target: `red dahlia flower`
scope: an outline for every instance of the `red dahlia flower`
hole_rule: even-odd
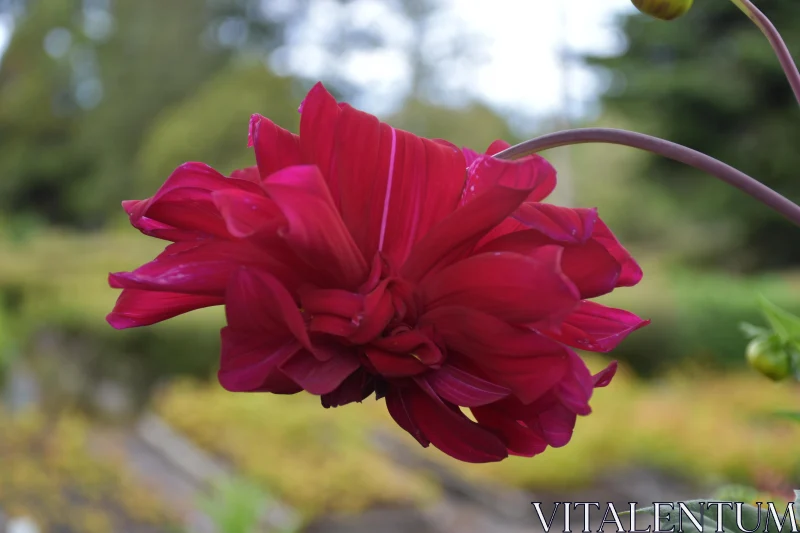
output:
[[[131,272],[110,274],[111,287],[124,289],[107,321],[118,329],[152,324],[201,307],[224,304],[228,323],[222,331],[220,382],[228,391],[291,394],[305,390],[320,397],[324,407],[334,407],[376,396],[385,397],[390,416],[424,446],[431,444],[457,459],[472,462],[499,461],[510,454],[531,456],[569,442],[577,415],[587,415],[593,388],[607,385],[615,371],[614,364],[594,377],[571,347],[605,353],[646,322],[627,312],[586,300],[640,281],[642,271],[592,209],[571,209],[540,203],[556,186],[556,171],[539,155],[508,162],[491,156],[509,145],[499,140],[481,155],[440,140],[424,139],[393,128],[335,99],[318,83],[302,104],[299,137],[256,114],[251,120],[249,137],[258,165],[226,177],[201,163],[180,166],[150,200],[123,202],[133,226],[145,234],[172,242],[158,258]],[[469,408],[476,422],[466,416],[461,408]]]

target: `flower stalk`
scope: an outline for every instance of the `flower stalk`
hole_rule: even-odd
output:
[[[518,159],[548,149],[570,145],[589,143],[602,143],[623,145],[651,152],[655,154],[675,160],[703,171],[739,189],[768,206],[800,227],[800,206],[748,175],[712,157],[682,145],[659,138],[636,132],[626,130],[606,128],[580,128],[547,134],[518,144],[498,153],[494,156],[501,159]]]
[[[731,0],[732,3],[748,16],[765,36],[775,52],[797,100],[800,104],[800,74],[790,52],[778,30],[766,15],[762,12],[749,0]]]

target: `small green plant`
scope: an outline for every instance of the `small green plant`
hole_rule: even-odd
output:
[[[232,478],[218,482],[214,487],[211,495],[202,499],[200,505],[210,517],[220,533],[254,533],[259,530],[259,526],[267,504],[270,500],[269,495],[259,486],[249,481],[239,478]],[[286,527],[276,530],[282,533],[293,533],[295,528]]]
[[[762,297],[760,301],[760,308],[770,328],[764,328],[744,323],[741,327],[746,336],[751,339],[746,351],[746,356],[749,364],[764,375],[775,381],[779,381],[792,377],[800,382],[800,318],[780,308]]]

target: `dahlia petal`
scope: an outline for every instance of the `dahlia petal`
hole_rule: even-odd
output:
[[[197,232],[225,239],[230,237],[225,221],[214,204],[210,192],[204,189],[183,187],[171,190],[161,195],[157,200],[147,207],[145,213],[147,218],[163,223],[174,228]],[[131,224],[144,233],[141,226],[143,217],[131,217]]]
[[[353,292],[336,289],[326,289],[304,288],[300,290],[300,297],[302,306],[307,312],[313,316],[320,315],[332,315],[349,319],[364,311],[364,296]]]
[[[303,318],[292,296],[276,278],[268,273],[260,270],[241,267],[232,276],[226,292],[225,304],[228,326],[239,331],[263,332],[278,336],[282,333],[289,335],[307,350],[313,350]]]
[[[464,183],[466,167],[462,153],[458,148],[418,137],[400,130],[393,130],[395,138],[395,155],[390,168],[391,178],[390,194],[378,197],[386,206],[381,208],[382,219],[377,227],[385,231],[380,249],[390,263],[400,265],[406,260],[417,242],[429,233],[431,229],[453,212],[458,205]],[[360,223],[357,217],[352,223]]]
[[[608,386],[616,373],[618,368],[618,364],[617,361],[612,361],[607,367],[593,376],[593,384],[595,388],[600,388]]]
[[[492,156],[511,147],[511,144],[503,140],[499,139],[492,142],[486,150],[484,154]]]
[[[593,238],[608,250],[611,255],[616,259],[621,266],[621,270],[616,287],[627,287],[636,285],[643,278],[643,273],[640,267],[630,254],[619,242],[607,226],[602,220],[598,219],[595,228]]]
[[[323,177],[318,168],[310,166],[295,166],[280,171],[269,176],[264,182],[264,188],[286,218],[287,226],[281,230],[283,237],[296,254],[308,264],[329,277],[334,285],[348,289],[356,289],[368,275],[369,270],[364,258],[352,239],[337,210]]]
[[[389,323],[395,314],[392,295],[386,288],[389,282],[385,280],[371,293],[365,297],[363,313],[355,317],[358,325],[357,329],[350,337],[351,342],[358,344],[363,344],[379,336]]]
[[[281,212],[270,199],[263,196],[235,189],[214,191],[211,196],[214,204],[225,222],[227,231],[234,237],[245,238],[260,232],[272,230],[277,231],[281,224],[286,224]]]
[[[608,352],[612,350],[632,332],[648,324],[650,320],[643,320],[628,311],[611,308],[589,301],[582,301],[579,305],[561,324],[558,332],[543,330],[546,335],[560,342],[579,349],[597,352]]]
[[[242,180],[250,182],[255,184],[260,187],[261,181],[259,171],[257,166],[253,166],[233,171],[230,175],[230,179]]]
[[[351,403],[359,403],[371,395],[375,390],[375,381],[372,376],[362,369],[360,369],[352,374],[342,382],[342,384],[330,393],[321,396],[321,402],[324,408],[330,408],[342,406]]]
[[[451,365],[446,365],[441,368],[431,372],[422,377],[441,398],[454,404],[465,407],[475,407],[495,402],[509,395],[511,391],[507,388],[473,375]]]
[[[321,83],[317,83],[308,93],[301,106],[301,117],[299,129],[300,135],[300,150],[304,164],[316,165],[326,180],[333,199],[338,199],[340,187],[336,181],[335,162],[335,147],[337,143],[337,132],[338,120],[341,110],[335,99],[325,88]]]
[[[231,392],[252,392],[257,391],[272,392],[269,381],[277,390],[286,390],[286,383],[278,366],[302,348],[300,343],[287,334],[274,334],[263,332],[236,330],[229,326],[222,329],[221,334],[222,347],[218,379],[222,387]]]
[[[391,416],[400,427],[406,431],[416,439],[420,445],[427,448],[430,442],[415,421],[411,409],[411,396],[417,387],[391,387],[386,396],[386,406]]]
[[[524,457],[532,457],[545,451],[547,443],[542,436],[505,413],[498,404],[475,407],[471,410],[479,424],[491,428],[502,436],[506,444],[509,454]]]
[[[490,189],[454,212],[431,229],[431,231],[416,244],[401,270],[402,277],[415,283],[430,273],[445,267],[467,255],[485,235],[517,209],[529,192],[529,189],[516,189],[500,186]]]
[[[231,275],[240,265],[257,265],[281,277],[282,281],[289,281],[296,285],[299,274],[295,265],[279,263],[280,257],[275,257],[267,251],[249,245],[243,242],[218,241],[176,243],[169,246],[154,260],[130,272],[113,273],[109,275],[109,283],[116,288],[129,288],[213,296],[223,296]]]
[[[449,348],[470,358],[486,375],[493,382],[507,387],[525,404],[531,403],[557,384],[566,374],[569,368],[568,352],[562,345],[534,331],[514,327],[492,316],[472,309],[460,307],[441,307],[427,313],[419,320],[422,326],[431,324]]]
[[[452,265],[427,278],[419,287],[427,310],[442,306],[456,306],[471,307],[506,321],[517,323],[529,323],[569,313],[579,302],[578,289],[562,274],[559,264],[563,248],[553,246],[541,247],[533,257],[513,253],[501,252],[475,255]]]
[[[145,216],[178,227],[183,227],[162,219],[151,211],[165,196],[170,195],[173,201],[180,201],[182,193],[178,192],[183,188],[196,191],[190,198],[197,199],[203,197],[196,192],[206,192],[205,198],[210,201],[209,193],[213,191],[230,188],[238,188],[252,192],[257,193],[260,187],[245,180],[229,179],[207,165],[201,163],[191,162],[181,165],[176,169],[159,189],[154,196],[147,200],[135,202],[124,202],[123,207],[131,218],[131,221],[135,223],[140,217]],[[166,216],[171,216],[170,210],[161,208],[160,213]]]
[[[441,451],[459,460],[472,463],[480,463],[495,462],[506,458],[508,454],[505,444],[497,435],[475,423],[458,410],[447,405],[438,398],[434,398],[419,389],[409,390],[410,410],[414,420],[424,435]]]
[[[298,136],[278,126],[268,119],[255,113],[251,118],[250,123],[248,144],[254,148],[259,174],[262,180],[268,176],[287,167],[302,164],[302,159],[300,149],[300,140]]]
[[[543,436],[549,445],[555,448],[564,447],[571,439],[577,418],[576,413],[560,403],[555,402],[545,410],[538,414],[538,418],[539,428]]]
[[[609,293],[618,285],[621,269],[620,263],[599,243],[593,239],[583,245],[566,247],[562,256],[562,268],[567,277],[579,288],[581,300],[597,297]]]
[[[310,352],[306,350],[301,350],[280,365],[280,369],[289,377],[309,393],[316,395],[324,395],[332,392],[343,383],[345,379],[358,369],[360,365],[358,357],[346,350],[341,350],[325,361],[320,361]]]
[[[525,202],[514,215],[515,219],[527,227],[538,231],[547,237],[558,243],[579,244],[585,243],[592,235],[597,216],[597,209],[571,208],[557,206],[549,204]]]
[[[483,155],[474,160],[468,169],[466,183],[461,201],[462,205],[467,204],[485,192],[498,185],[515,189],[527,189],[526,201],[537,202],[545,198],[554,190],[556,183],[556,173],[554,168],[543,158],[537,155],[530,156],[511,161],[498,159],[489,155]]]
[[[395,378],[408,377],[418,375],[427,371],[428,367],[415,358],[410,354],[395,354],[371,347],[367,347],[365,351],[366,356],[374,370],[382,376],[388,378]]]
[[[154,324],[196,309],[223,304],[224,300],[220,297],[191,295],[167,292],[160,292],[132,289],[125,289],[119,296],[113,310],[106,318],[109,324],[116,329],[123,329],[144,326]]]
[[[556,352],[562,349],[561,345],[548,337],[524,327],[513,326],[489,314],[467,307],[438,307],[420,316],[419,327],[424,328],[428,327],[434,329],[436,333],[450,349],[474,359],[479,359],[487,354],[500,354],[510,357],[520,357],[524,358]]]
[[[564,406],[579,415],[585,416],[591,413],[591,409],[589,406],[589,401],[593,392],[594,384],[592,376],[582,359],[575,353],[570,350],[569,355],[570,368],[565,376],[554,389],[554,393]]]
[[[417,329],[411,329],[373,340],[372,345],[380,349],[391,353],[400,354],[411,354],[418,360],[425,365],[432,366],[440,364],[443,360],[444,356],[438,346],[429,339],[429,337]]]

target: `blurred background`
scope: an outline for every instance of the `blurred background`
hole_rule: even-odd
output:
[[[198,159],[224,172],[255,164],[246,143],[248,117],[257,112],[296,132],[298,103],[318,79],[338,96],[406,130],[481,150],[498,137],[514,143],[554,129],[591,125],[624,127],[665,137],[722,159],[794,199],[800,198],[799,116],[790,91],[766,41],[742,14],[725,0],[698,1],[688,16],[669,24],[639,17],[627,0],[199,0],[0,0],[0,531],[66,533],[208,531],[506,533],[536,530],[538,521],[529,501],[654,501],[697,497],[730,483],[781,496],[800,485],[799,428],[768,415],[800,405],[799,389],[771,383],[745,368],[741,321],[760,323],[756,299],[760,293],[787,310],[800,313],[800,253],[798,229],[733,188],[685,167],[613,145],[587,145],[548,152],[561,174],[555,204],[599,207],[601,215],[644,266],[645,280],[604,300],[653,320],[613,353],[623,366],[611,387],[597,391],[592,416],[579,420],[572,443],[536,458],[480,466],[458,464],[432,449],[426,451],[395,427],[379,401],[324,411],[313,396],[228,395],[214,382],[223,314],[214,308],[139,330],[113,331],[104,320],[118,295],[106,283],[107,272],[132,269],[156,256],[164,244],[129,227],[119,201],[150,196],[177,165]],[[800,53],[800,11],[792,0],[773,0],[764,6],[793,50]],[[593,369],[608,361],[590,357]]]

